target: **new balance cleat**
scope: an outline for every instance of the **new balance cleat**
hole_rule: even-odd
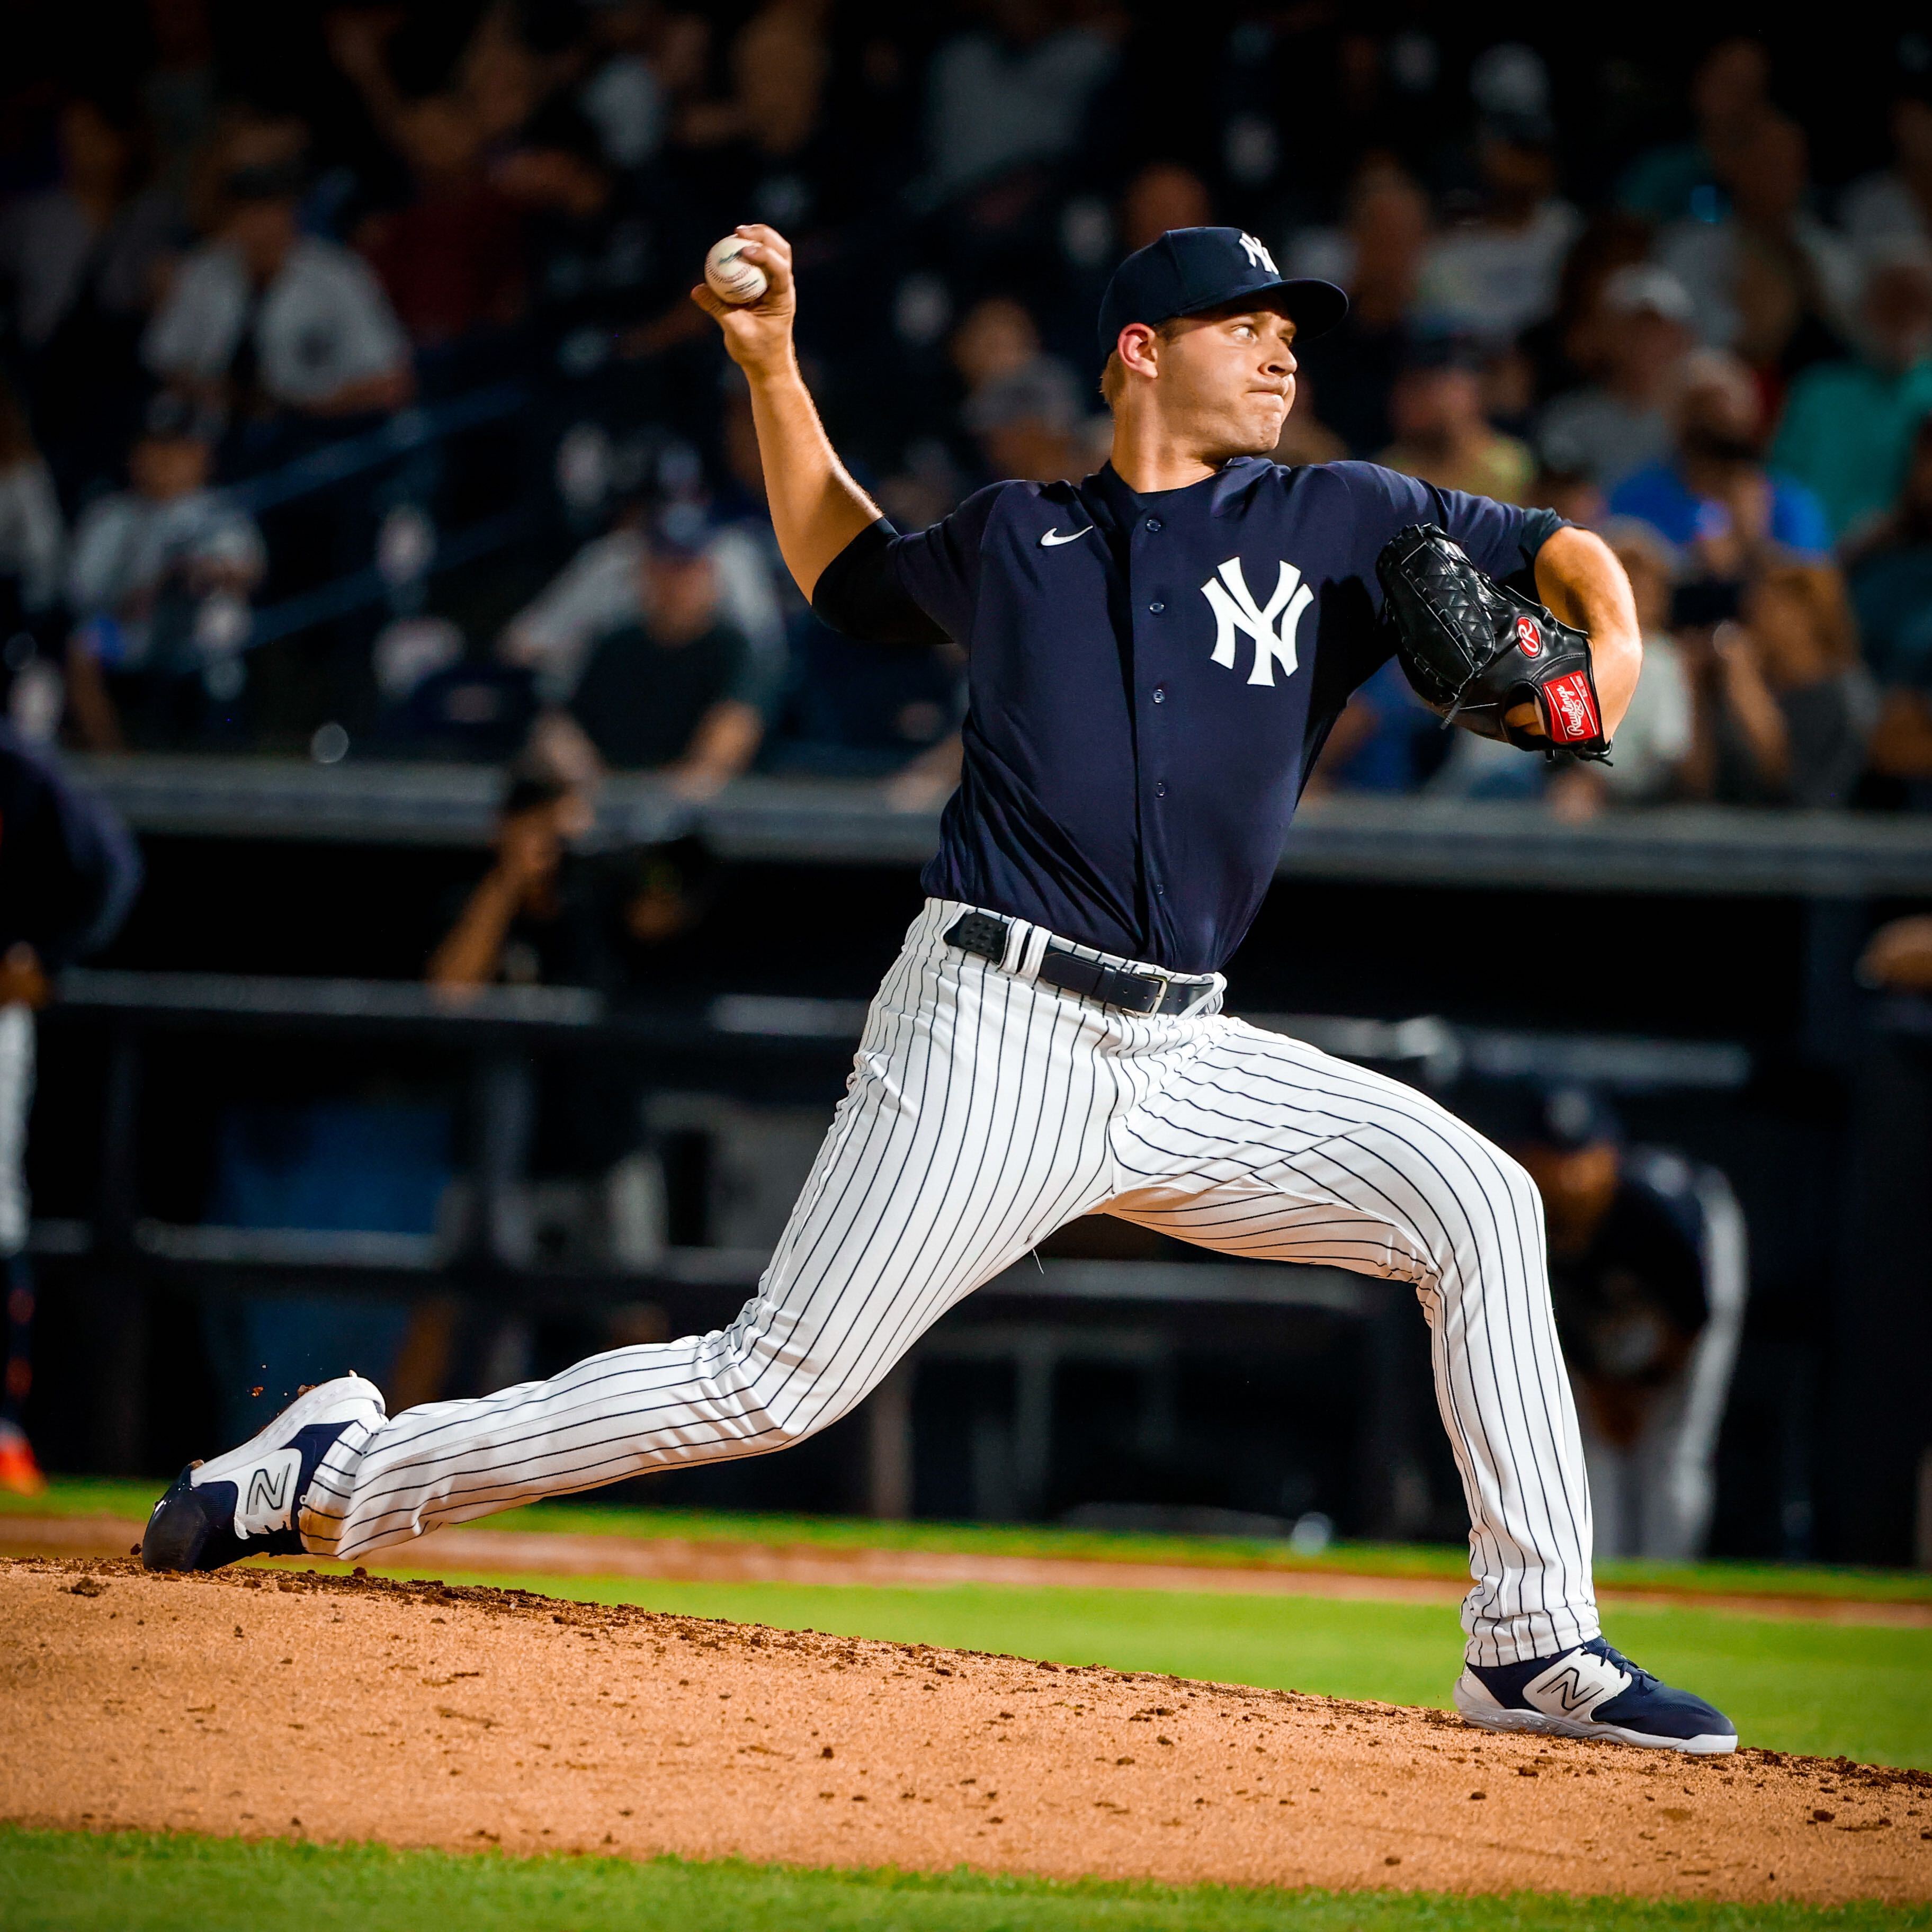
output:
[[[302,1395],[250,1441],[212,1460],[190,1464],[156,1504],[146,1526],[142,1546],[142,1564],[148,1570],[208,1570],[252,1556],[304,1553],[298,1526],[300,1510],[319,1463],[347,1427],[360,1422],[372,1427],[386,1418],[383,1398],[374,1384],[353,1374],[319,1384]]]
[[[1624,1658],[1600,1637],[1557,1656],[1502,1666],[1466,1665],[1453,1691],[1455,1708],[1467,1721],[1485,1729],[1599,1740],[1700,1755],[1730,1753],[1738,1744],[1736,1726],[1712,1705],[1689,1693],[1670,1687]]]

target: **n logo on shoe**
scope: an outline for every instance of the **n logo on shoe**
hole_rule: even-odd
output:
[[[1525,1687],[1525,1694],[1534,1706],[1547,1713],[1568,1717],[1588,1716],[1595,1706],[1622,1692],[1631,1681],[1624,1673],[1592,1652],[1584,1651],[1562,1660],[1559,1665]]]
[[[255,1537],[290,1526],[302,1460],[300,1450],[292,1447],[272,1453],[250,1471],[244,1482],[238,1482],[235,1527],[237,1537]]]

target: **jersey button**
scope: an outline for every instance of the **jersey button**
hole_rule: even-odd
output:
[[[1154,788],[1155,794],[1157,798],[1164,798],[1167,792],[1167,788],[1164,781],[1157,781]]]
[[[1163,602],[1156,600],[1150,603],[1148,608],[1150,613],[1157,614],[1164,611],[1165,605]]]
[[[1153,688],[1151,697],[1153,703],[1157,705],[1164,704],[1166,694],[1165,685],[1158,685]]]
[[[1163,526],[1161,519],[1155,517],[1150,517],[1147,519],[1145,527],[1150,532],[1158,532]]]

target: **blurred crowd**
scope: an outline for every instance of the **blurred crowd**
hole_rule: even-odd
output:
[[[1162,15],[1102,0],[996,0],[909,10],[851,0],[682,6],[644,0],[514,0],[277,10],[149,0],[145,4],[11,10],[0,162],[0,671],[16,729],[80,745],[492,759],[573,788],[604,770],[655,770],[696,796],[750,768],[876,778],[907,806],[942,796],[953,780],[962,668],[956,656],[860,646],[818,625],[784,575],[766,520],[747,398],[687,292],[710,242],[748,218],[779,225],[796,244],[808,370],[841,452],[902,527],[926,524],[990,478],[1078,477],[1105,458],[1091,318],[1113,264],[1168,227],[1226,220],[1259,235],[1286,269],[1348,286],[1350,322],[1306,352],[1281,460],[1370,458],[1442,484],[1552,508],[1603,531],[1630,572],[1646,635],[1646,674],[1608,769],[1548,765],[1440,728],[1388,669],[1357,695],[1310,786],[1544,799],[1565,814],[1676,799],[1899,809],[1932,803],[1932,36],[1874,37],[1855,97],[1823,128],[1804,52],[1740,38],[1628,52],[1528,45],[1418,9],[1210,4],[1179,44]]]

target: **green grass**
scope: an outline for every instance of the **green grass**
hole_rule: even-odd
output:
[[[988,1586],[910,1588],[476,1574],[424,1569],[453,1582],[488,1582],[592,1602],[635,1604],[676,1613],[1336,1695],[1446,1708],[1462,1637],[1453,1607],[1305,1598]],[[1607,1622],[1612,1640],[1660,1675],[1707,1695],[1733,1717],[1746,1743],[1786,1750],[1932,1768],[1932,1631],[1754,1617],[1688,1605],[1619,1606]]]
[[[1492,1899],[1391,1893],[1348,1894],[1054,1882],[956,1873],[932,1876],[586,1858],[514,1858],[125,1834],[95,1837],[0,1828],[0,1923],[14,1932],[249,1932],[266,1927],[301,1926],[307,1932],[416,1932],[434,1922],[484,1932],[1626,1932],[1682,1928],[1705,1932],[1851,1932],[1932,1926],[1932,1908],[1751,1906],[1577,1899],[1525,1893]]]
[[[880,1522],[869,1520],[610,1505],[572,1501],[530,1506],[468,1526],[472,1528],[814,1545],[831,1549],[884,1548],[998,1556],[1055,1556],[1093,1560],[1265,1568],[1280,1570],[1467,1580],[1467,1552],[1459,1546],[1339,1543],[1318,1556],[1300,1556],[1280,1542],[1258,1539],[1135,1534],[1029,1526]],[[1692,1564],[1614,1559],[1597,1565],[1598,1580],[1608,1586],[1691,1594],[1822,1596],[1878,1601],[1932,1601],[1932,1573],[1842,1567],[1730,1562]],[[56,1477],[45,1496],[27,1499],[0,1492],[0,1514],[145,1517],[163,1485],[157,1480]]]

